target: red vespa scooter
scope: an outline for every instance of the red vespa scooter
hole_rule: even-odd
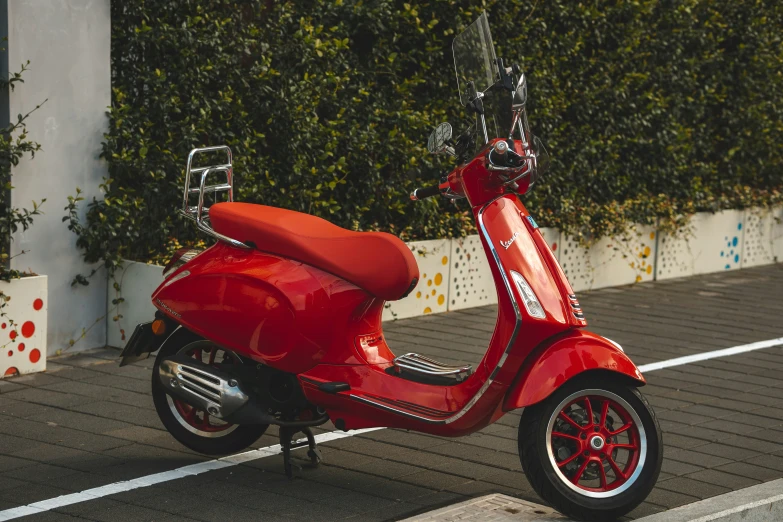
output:
[[[414,257],[401,240],[389,234],[347,231],[316,217],[277,208],[233,202],[233,174],[229,147],[195,149],[188,159],[183,213],[218,242],[204,251],[181,249],[164,270],[165,280],[151,297],[158,310],[155,320],[138,326],[123,352],[123,365],[159,350],[152,375],[152,394],[162,423],[182,444],[205,454],[228,454],[248,447],[272,424],[279,426],[286,473],[291,475],[290,451],[295,433],[307,434],[311,463],[321,461],[310,428],[331,420],[339,430],[384,426],[452,437],[474,433],[514,409],[524,408],[519,428],[519,456],[526,475],[539,495],[569,517],[600,521],[621,516],[643,501],[655,484],[662,462],[661,432],[651,407],[636,389],[644,384],[643,376],[617,343],[583,330],[587,323],[574,292],[532,218],[519,200],[546,167],[547,152],[529,130],[525,109],[527,83],[517,66],[507,69],[495,55],[485,13],[452,44],[462,103],[476,114],[476,124],[453,141],[449,124],[441,124],[429,138],[429,151],[457,156],[459,165],[436,186],[413,192],[412,200],[439,195],[454,199],[466,198],[472,208],[498,293],[498,319],[488,350],[478,366],[450,366],[413,353],[395,356],[384,339],[381,318],[384,302],[403,298],[417,286],[419,274]],[[195,168],[193,159],[201,154],[226,153],[227,163]],[[205,197],[226,191],[228,202],[205,205]],[[225,174],[226,183],[206,185],[208,177]],[[193,175],[200,175],[199,187],[189,186]],[[197,206],[190,206],[190,197],[198,195]]]

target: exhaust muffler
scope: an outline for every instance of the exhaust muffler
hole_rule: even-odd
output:
[[[179,399],[220,419],[226,419],[247,404],[250,398],[240,387],[238,381],[228,373],[183,354],[179,354],[163,359],[159,368],[160,380],[166,392]]]

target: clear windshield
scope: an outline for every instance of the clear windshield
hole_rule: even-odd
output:
[[[452,46],[454,57],[457,80],[461,103],[465,106],[472,98],[467,84],[472,81],[477,92],[485,92],[496,83],[496,57],[486,12],[484,12],[469,27],[455,38]]]
[[[521,107],[517,106],[517,120],[512,107],[513,93],[502,87],[492,38],[487,13],[483,12],[473,23],[454,39],[452,46],[461,105],[467,105],[475,98],[477,93],[483,93],[482,102],[485,117],[486,135],[489,140],[496,138],[506,139],[516,135],[522,142],[533,181],[548,168],[549,156],[542,142],[530,132],[523,100]],[[467,129],[466,134],[473,137],[469,141],[475,149],[480,149],[485,143],[480,117],[476,115],[475,123]],[[506,74],[511,74],[512,69],[508,68]],[[522,98],[527,99],[525,90]],[[522,79],[514,78],[514,82]]]

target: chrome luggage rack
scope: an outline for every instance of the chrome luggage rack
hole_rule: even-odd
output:
[[[454,366],[450,366],[420,355],[415,353],[408,353],[397,357],[392,361],[398,372],[404,369],[416,373],[441,377],[454,376],[458,382],[469,376],[472,371],[472,365]]]
[[[233,179],[232,154],[229,146],[212,146],[214,147],[197,148],[190,151],[188,158],[185,179],[182,214],[187,218],[195,222],[199,229],[216,238],[239,248],[250,249],[249,245],[219,233],[213,229],[209,220],[209,207],[204,207],[204,200],[205,194],[227,192],[227,202],[233,202]],[[227,163],[194,168],[192,166],[195,155],[214,152],[225,151],[227,158]],[[206,185],[207,179],[211,174],[225,173],[226,179],[225,183]],[[202,174],[198,188],[190,188],[191,174]],[[196,206],[190,206],[190,196],[194,194],[198,194],[198,201]]]

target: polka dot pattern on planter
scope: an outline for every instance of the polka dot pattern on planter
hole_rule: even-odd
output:
[[[2,309],[3,316],[0,325],[0,379],[46,370],[46,333],[47,329],[46,276],[35,276],[15,280],[9,283],[2,282],[4,293],[12,297]]]

